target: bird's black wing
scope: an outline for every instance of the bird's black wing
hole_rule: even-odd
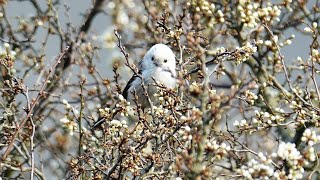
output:
[[[91,127],[91,130],[95,130],[97,128],[101,128],[101,125],[105,122],[105,118],[103,117],[101,117],[95,122],[94,123]]]
[[[138,64],[138,74],[134,74],[128,82],[122,93],[123,96],[127,101],[128,99],[127,100],[128,96],[129,91],[128,93],[128,91],[134,81],[138,78],[141,78],[139,77],[142,73],[142,69],[144,69],[143,66],[144,66],[143,64],[143,60],[141,60]]]
[[[127,100],[129,93],[128,91],[130,87],[131,87],[133,82],[138,78],[140,78],[138,74],[135,74],[135,76],[134,74],[128,82],[122,93],[123,96],[127,101],[128,99]],[[139,70],[139,75],[141,73]]]

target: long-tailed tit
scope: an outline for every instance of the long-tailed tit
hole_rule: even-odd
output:
[[[158,81],[166,87],[169,88],[174,88],[176,84],[176,73],[175,66],[176,68],[175,56],[171,49],[167,45],[161,44],[157,44],[152,46],[149,51],[145,54],[144,58],[139,62],[138,67],[138,74],[134,74],[125,87],[122,94],[125,99],[132,104],[134,104],[134,95],[137,95],[139,103],[143,109],[151,106],[150,105],[149,98],[152,102],[156,102],[154,95],[157,91],[154,81]],[[104,122],[103,118],[94,123],[92,130],[100,126]],[[145,90],[148,93],[149,99],[145,96]]]
[[[155,101],[154,94],[158,91],[154,85],[154,80],[160,82],[165,86],[169,88],[174,88],[176,84],[176,73],[175,66],[176,68],[175,56],[171,49],[167,45],[161,44],[157,44],[152,46],[149,51],[145,54],[144,58],[139,62],[138,67],[139,71],[138,74],[133,75],[127,84],[122,94],[123,94],[124,98],[132,104],[133,103],[134,95],[137,95],[138,99],[138,103],[141,104],[142,108],[150,107],[150,104],[147,97],[145,97],[145,93],[143,87],[144,86],[149,96],[151,101]]]

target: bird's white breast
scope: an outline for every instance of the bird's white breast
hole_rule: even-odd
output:
[[[146,70],[143,75],[145,84],[153,84],[154,82],[153,78],[161,83],[165,86],[169,88],[174,88],[176,84],[176,80],[171,73],[172,72],[166,71],[165,71],[161,68],[156,68],[154,69]]]

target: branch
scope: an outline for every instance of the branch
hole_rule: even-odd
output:
[[[85,33],[88,31],[91,26],[93,20],[96,15],[101,12],[103,5],[106,1],[107,0],[96,0],[92,8],[88,14],[87,15],[85,20],[84,21],[84,22],[80,28],[79,35],[84,32]]]

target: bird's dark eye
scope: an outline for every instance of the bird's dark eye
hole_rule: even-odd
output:
[[[153,62],[155,58],[153,57],[155,56],[152,56],[152,60]]]
[[[167,61],[167,59],[165,59],[164,62],[165,64]]]

